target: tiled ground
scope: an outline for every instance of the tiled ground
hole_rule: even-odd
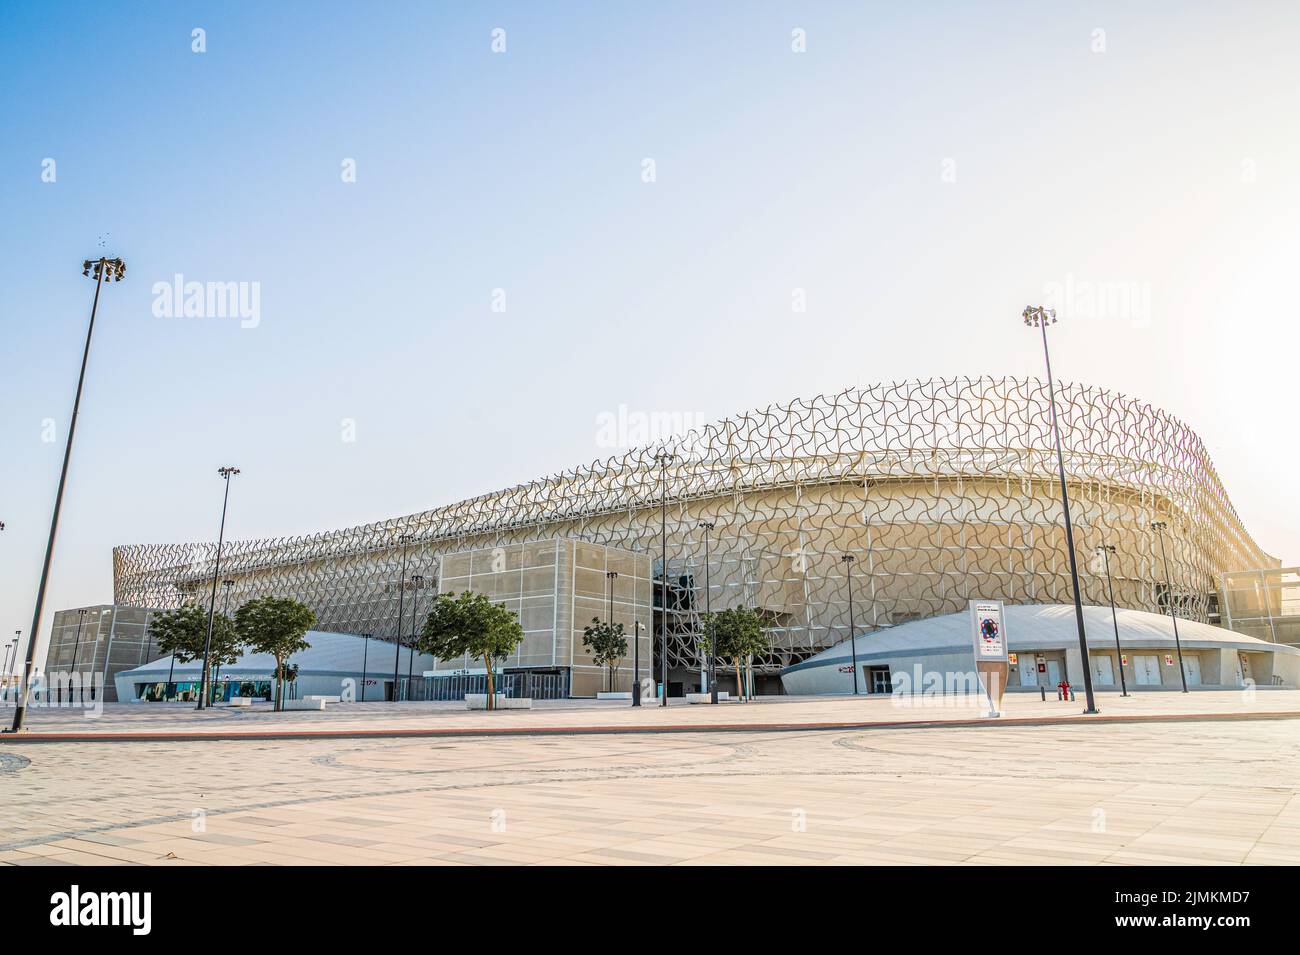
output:
[[[0,746],[0,862],[11,864],[457,864],[1190,863],[1300,863],[1300,723],[1300,719],[995,727],[478,738],[81,743]]]
[[[32,733],[211,732],[226,734],[256,732],[347,731],[567,727],[686,727],[704,724],[738,726],[769,724],[854,723],[981,719],[985,706],[977,696],[941,697],[921,705],[887,696],[856,697],[765,697],[753,703],[691,706],[676,698],[668,708],[651,705],[633,709],[626,701],[565,700],[536,702],[532,711],[468,712],[463,703],[371,703],[331,705],[324,712],[273,712],[267,703],[244,709],[217,707],[197,713],[190,704],[107,704],[98,716],[74,708],[28,708],[26,726]],[[1102,717],[1140,717],[1191,714],[1255,715],[1268,712],[1300,713],[1300,691],[1261,689],[1253,691],[1143,692],[1124,697],[1112,691],[1097,694]],[[1005,717],[1082,720],[1083,702],[1040,701],[1038,694],[1007,694],[1002,707]],[[12,707],[0,707],[0,723],[11,719]]]

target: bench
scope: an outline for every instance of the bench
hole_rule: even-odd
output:
[[[253,701],[252,698],[246,697],[231,697],[227,702],[226,706],[233,707],[250,707]]]
[[[509,698],[501,694],[495,694],[494,708],[499,710],[512,709],[532,710],[532,698]],[[468,710],[487,710],[487,694],[466,694],[464,698]]]
[[[688,693],[684,696],[688,704],[707,704],[711,703],[711,692],[704,692],[702,693]],[[729,693],[725,691],[719,691],[718,696],[720,702],[729,700]]]
[[[626,700],[630,701],[632,697],[631,691],[601,691],[596,694],[597,700]]]
[[[341,703],[341,696],[337,695],[307,695],[301,698],[305,701],[322,701],[326,703],[332,703],[336,704]]]

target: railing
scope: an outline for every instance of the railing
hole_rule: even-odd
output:
[[[403,678],[399,681],[399,699],[413,701],[460,701],[468,694],[487,694],[487,680],[484,674],[452,675],[431,677]],[[536,700],[565,699],[569,696],[569,673],[536,673],[525,671],[498,675],[495,682],[495,691],[510,698],[530,698]]]

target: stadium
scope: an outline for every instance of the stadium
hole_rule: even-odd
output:
[[[698,685],[701,662],[696,639],[703,611],[741,605],[759,609],[769,623],[770,652],[754,663],[757,692],[781,692],[780,673],[857,634],[962,611],[973,597],[1020,605],[1073,603],[1046,383],[1035,379],[981,377],[906,381],[853,389],[737,415],[654,445],[479,497],[390,520],[302,537],[226,542],[219,574],[232,582],[231,605],[263,595],[293,596],[315,609],[320,630],[407,640],[432,593],[474,589],[503,601],[520,616],[527,637],[505,669],[560,677],[569,695],[590,695],[606,685],[582,647],[582,626],[610,616],[639,637],[640,675],[658,674],[660,627],[666,616],[669,694]],[[1060,385],[1057,396],[1084,604],[1107,605],[1108,581],[1095,549],[1112,545],[1109,569],[1117,606],[1216,624],[1224,574],[1280,566],[1246,533],[1198,436],[1167,412],[1118,394],[1080,385]],[[115,603],[168,608],[187,598],[205,600],[214,575],[215,542],[122,545],[113,550]],[[473,660],[437,661],[435,674],[471,673]],[[1164,522],[1167,571],[1153,521]],[[622,689],[632,682],[630,658],[616,677]]]

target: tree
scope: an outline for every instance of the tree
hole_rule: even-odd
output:
[[[207,634],[207,612],[200,604],[191,602],[184,604],[175,610],[161,611],[151,618],[149,630],[161,653],[174,656],[176,661],[185,663],[202,658]],[[222,665],[232,664],[238,660],[244,649],[232,620],[224,614],[215,614],[213,618],[213,633],[207,664],[219,670]]]
[[[248,601],[235,612],[235,624],[239,637],[253,652],[270,654],[274,657],[277,686],[275,697],[275,710],[282,710],[283,682],[285,674],[284,661],[292,654],[309,648],[310,644],[305,638],[306,633],[316,623],[316,615],[311,609],[291,598],[265,597]]]
[[[614,691],[614,678],[620,661],[627,656],[628,646],[623,623],[611,625],[594,617],[591,624],[584,629],[583,644],[591,653],[593,662],[607,669],[609,690]]]
[[[177,661],[184,663],[201,658],[207,629],[207,612],[195,603],[185,603],[176,609],[158,612],[151,617],[149,628],[150,636],[155,640],[161,653],[174,656]]]
[[[487,708],[495,709],[495,683],[494,660],[507,658],[523,639],[523,631],[515,614],[503,605],[494,603],[484,594],[465,591],[458,595],[440,594],[432,606],[416,643],[418,649],[442,660],[466,655],[484,661],[487,673]]]
[[[743,701],[747,695],[741,673],[741,663],[753,655],[764,652],[769,648],[764,629],[765,618],[755,609],[738,606],[731,609],[705,615],[701,646],[706,654],[713,652],[712,648],[716,646],[716,656],[731,660],[735,670],[739,697]]]

